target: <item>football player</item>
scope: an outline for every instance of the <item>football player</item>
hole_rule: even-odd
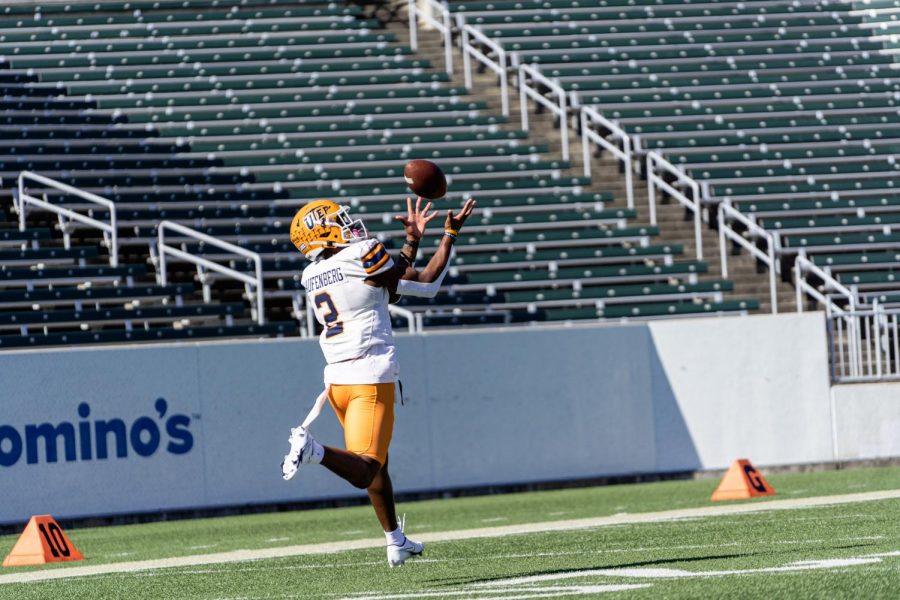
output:
[[[304,205],[293,218],[290,231],[292,242],[312,263],[303,270],[302,281],[307,301],[314,309],[317,320],[323,327],[319,342],[327,363],[324,374],[327,397],[344,430],[346,450],[320,445],[303,426],[291,429],[290,450],[282,464],[283,478],[288,481],[303,463],[320,463],[353,485],[366,490],[387,538],[387,556],[390,567],[402,565],[408,557],[421,555],[424,544],[407,539],[397,519],[391,481],[388,471],[388,452],[393,430],[395,390],[399,370],[394,347],[388,304],[406,290],[417,295],[426,287],[436,293],[461,227],[474,210],[475,201],[469,198],[458,213],[447,211],[442,239],[428,264],[419,271],[414,266],[419,244],[428,223],[437,216],[430,202],[422,209],[420,197],[414,205],[407,199],[407,215],[395,217],[405,228],[406,240],[397,257],[393,258],[379,241],[369,237],[363,222],[351,217],[348,209],[328,200],[317,200]]]

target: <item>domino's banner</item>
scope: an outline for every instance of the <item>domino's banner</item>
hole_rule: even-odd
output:
[[[280,458],[287,452],[289,428],[298,424],[321,388],[322,359],[315,342],[271,342],[122,347],[0,354],[0,523],[23,521],[33,514],[48,513],[58,517],[101,515],[329,497],[354,491],[317,469],[288,484],[280,478]],[[341,443],[334,419],[321,418],[317,428],[328,441]]]
[[[585,478],[620,474],[722,468],[741,456],[763,465],[833,460],[824,319],[819,314],[702,319],[629,325],[471,331],[397,337],[405,398],[397,408],[390,463],[396,490],[406,492]],[[280,467],[290,428],[299,424],[322,388],[323,360],[316,340],[287,339],[0,352],[0,523],[22,523],[35,513],[65,518],[313,500],[363,494],[318,465],[303,466],[293,481],[282,481]],[[332,411],[326,408],[312,430],[324,444],[343,446],[342,432]]]

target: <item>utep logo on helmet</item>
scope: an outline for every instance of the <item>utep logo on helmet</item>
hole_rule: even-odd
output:
[[[61,454],[66,462],[100,460],[107,460],[113,453],[115,458],[127,458],[130,450],[138,456],[149,457],[161,450],[173,455],[187,454],[193,448],[194,439],[190,429],[191,417],[183,414],[169,414],[168,402],[161,397],[154,402],[155,416],[138,416],[129,426],[124,419],[118,418],[88,420],[91,414],[91,406],[84,401],[77,406],[77,413],[81,420],[77,423],[62,421],[55,425],[49,422],[24,425],[21,431],[14,426],[6,424],[0,425],[0,467],[10,467],[16,464],[24,457],[27,464],[39,464],[41,455],[40,448],[44,448],[43,455],[46,463],[58,463]],[[62,439],[62,453],[58,450]]]
[[[309,229],[313,229],[321,223],[324,222],[327,216],[327,210],[321,205],[310,210],[303,218],[305,226]]]

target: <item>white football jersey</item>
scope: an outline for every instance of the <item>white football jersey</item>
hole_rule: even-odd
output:
[[[368,285],[364,280],[393,268],[393,260],[381,243],[372,238],[351,244],[329,258],[321,258],[307,267],[301,277],[307,301],[313,307],[317,320],[323,327],[319,342],[327,363],[325,377],[326,383],[359,384],[396,381],[397,373],[391,324],[388,308],[389,294],[385,288]]]

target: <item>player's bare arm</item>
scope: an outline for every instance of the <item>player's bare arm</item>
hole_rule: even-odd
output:
[[[448,210],[444,226],[444,234],[437,250],[428,263],[421,271],[412,270],[412,272],[407,271],[402,278],[408,280],[429,283],[434,282],[444,270],[450,258],[451,250],[465,222],[474,211],[476,204],[475,199],[470,198],[465,203],[460,211],[456,215],[452,209]]]
[[[444,226],[444,234],[436,251],[422,271],[417,270],[410,264],[400,264],[406,260],[398,261],[392,270],[367,280],[372,285],[384,287],[394,291],[400,279],[425,283],[433,283],[444,270],[450,258],[452,247],[464,223],[473,212],[477,202],[471,198],[466,201],[457,214],[452,209],[448,210]],[[428,222],[435,218],[437,211],[429,214],[430,202],[420,211],[420,198],[414,209],[410,200],[408,200],[408,213],[406,217],[398,216],[397,220],[403,222],[407,235],[407,243],[401,251],[401,257],[405,253],[414,260],[415,253],[409,254],[413,246],[416,250]],[[409,243],[415,239],[417,243]]]
[[[433,202],[428,202],[423,209],[421,206],[422,198],[418,197],[414,207],[411,198],[407,197],[407,216],[397,215],[395,219],[403,224],[406,235],[405,241],[395,262],[403,273],[402,279],[413,267],[418,251],[420,241],[424,234],[428,223],[439,215],[437,210],[431,212]]]

